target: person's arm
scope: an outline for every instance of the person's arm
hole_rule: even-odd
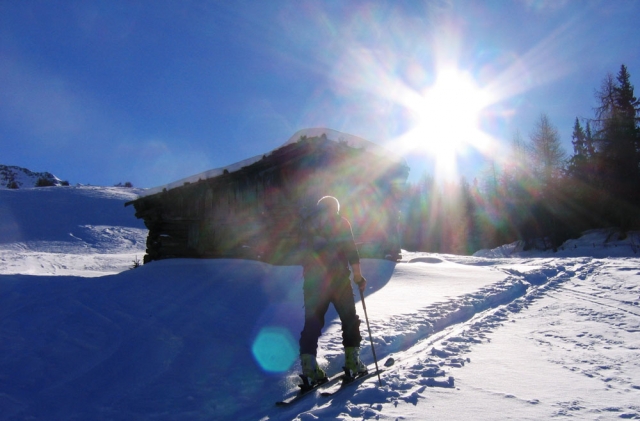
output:
[[[353,272],[353,279],[360,291],[364,292],[366,285],[367,281],[366,280],[362,275],[360,265],[360,263],[351,263],[351,268]]]
[[[351,267],[353,274],[353,279],[356,284],[359,284],[362,277],[361,271],[359,263],[353,263],[352,262]]]
[[[350,224],[345,218],[342,219],[344,226],[344,235],[343,240],[347,249],[347,258],[351,267],[353,275],[353,280],[358,286],[360,291],[364,292],[366,285],[366,279],[362,276],[358,251]]]

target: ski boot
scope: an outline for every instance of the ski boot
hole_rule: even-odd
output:
[[[300,386],[303,390],[306,388],[311,388],[315,386],[323,383],[328,380],[326,373],[318,366],[315,355],[309,354],[302,354],[301,357],[302,373],[301,377],[304,384]]]
[[[368,373],[368,370],[365,364],[360,360],[359,355],[359,347],[345,347],[345,372],[353,378],[361,376]]]

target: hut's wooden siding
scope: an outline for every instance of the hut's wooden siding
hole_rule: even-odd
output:
[[[396,229],[398,207],[396,205],[408,175],[408,167],[395,161],[328,140],[323,136],[307,139],[285,146],[256,162],[239,170],[138,199],[132,202],[136,210],[136,216],[143,219],[149,231],[145,263],[153,260],[177,257],[238,257],[258,259],[277,264],[298,264],[299,235],[302,222],[314,208],[318,198],[331,194],[340,200],[342,212],[351,222],[363,256],[382,257],[399,253]]]

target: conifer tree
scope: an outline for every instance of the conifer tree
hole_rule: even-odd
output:
[[[637,189],[637,182],[640,181],[639,175],[639,165],[640,140],[638,123],[640,116],[640,101],[634,96],[634,88],[630,81],[630,76],[625,65],[622,65],[616,79],[618,84],[615,88],[615,103],[617,112],[619,116],[618,120],[619,128],[619,146],[621,158],[621,163],[624,167],[623,172],[629,177],[628,181],[632,180]]]
[[[554,178],[558,178],[564,165],[565,154],[560,143],[560,139],[557,129],[551,124],[547,115],[543,113],[540,117],[533,132],[530,137],[530,147],[534,173],[540,183],[543,190],[551,186]]]
[[[533,237],[541,240],[544,248],[556,248],[565,236],[561,234],[561,225],[560,220],[564,211],[561,207],[562,200],[561,196],[561,179],[563,172],[565,160],[565,154],[560,143],[558,131],[551,123],[547,115],[542,113],[530,137],[530,157],[533,175],[533,195],[530,208],[531,216],[529,224],[525,224],[525,243],[529,242]]]
[[[587,153],[589,157],[591,166],[593,165],[593,161],[595,158],[596,152],[594,138],[592,133],[590,121],[587,121],[586,125],[585,134],[585,140]]]
[[[630,81],[630,75],[625,65],[622,65],[616,77],[608,73],[596,95],[600,105],[596,108],[596,117],[595,121],[596,131],[595,136],[597,165],[596,169],[600,187],[612,196],[607,199],[609,211],[616,223],[625,228],[631,224],[631,220],[636,217],[631,215],[638,212],[631,207],[640,205],[640,193],[638,187],[640,180],[640,130],[638,126],[640,111],[640,101],[635,97],[634,88]]]
[[[584,129],[580,123],[580,119],[576,118],[572,135],[572,142],[575,154],[568,160],[567,176],[562,182],[560,195],[569,206],[565,211],[564,219],[571,228],[576,233],[598,226],[601,200],[598,190],[594,188],[594,169],[595,149],[589,121]]]
[[[509,151],[503,173],[503,184],[505,187],[505,192],[512,198],[517,200],[522,198],[522,194],[527,182],[527,146],[519,131],[516,131],[511,140]]]
[[[588,146],[587,135],[578,118],[576,118],[572,135],[572,143],[574,150],[574,154],[569,160],[568,172],[574,177],[582,181],[586,181],[588,177],[588,163],[590,159],[589,148]]]

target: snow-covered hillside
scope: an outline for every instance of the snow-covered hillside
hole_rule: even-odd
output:
[[[364,259],[362,269],[369,282],[365,297],[376,351],[381,363],[393,357],[396,363],[381,374],[382,387],[375,377],[329,398],[313,394],[289,408],[275,407],[274,402],[296,391],[297,342],[302,323],[302,283],[300,267],[277,267],[254,261],[177,259],[157,261],[129,271],[131,258],[144,252],[144,230],[124,203],[134,194],[130,189],[102,188],[43,188],[0,192],[1,229],[0,259],[0,420],[42,419],[143,420],[294,420],[340,419],[421,420],[428,419],[469,420],[574,418],[579,419],[640,419],[640,261],[631,248],[605,247],[608,232],[591,232],[580,247],[566,248],[562,257],[550,254],[511,257],[483,252],[491,257],[406,253],[402,262]],[[340,326],[333,311],[320,344],[320,361],[330,373],[339,371],[342,361]],[[374,365],[369,341],[363,343],[363,360]],[[599,257],[585,254],[589,242]]]
[[[124,203],[137,197],[141,190],[137,189],[113,187],[43,187],[0,190],[0,273],[9,274],[101,276],[107,274],[118,273],[132,266],[134,260],[142,260],[145,253],[147,231],[143,223],[134,217],[135,210],[130,207],[125,208]]]
[[[48,172],[34,172],[25,168],[14,166],[0,165],[0,189],[14,189],[36,187],[40,183],[53,186],[60,186],[67,183],[61,180],[54,175]]]

